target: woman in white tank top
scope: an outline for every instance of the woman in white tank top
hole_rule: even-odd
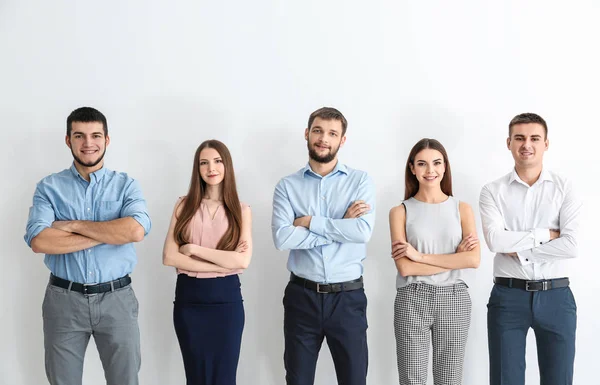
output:
[[[394,321],[400,385],[425,385],[427,381],[427,371],[430,343],[433,347],[433,375],[435,385],[461,384],[465,347],[470,324],[471,302],[466,283],[462,280],[462,269],[479,267],[480,252],[473,211],[467,203],[461,202],[452,196],[451,169],[445,149],[436,139],[422,139],[413,147],[407,160],[405,180],[405,201],[390,210],[390,226],[392,245],[392,254],[398,273],[396,282],[397,294],[395,301]]]

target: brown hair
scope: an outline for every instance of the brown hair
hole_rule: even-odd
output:
[[[548,130],[547,125],[544,119],[540,116],[534,113],[523,113],[516,116],[510,121],[509,126],[509,137],[513,136],[512,135],[512,127],[518,124],[523,124],[536,123],[541,125],[544,129],[545,135],[545,139],[547,138]]]
[[[199,208],[206,189],[206,183],[202,178],[200,172],[200,154],[203,149],[208,148],[212,148],[216,150],[221,157],[225,169],[224,178],[222,182],[222,192],[225,211],[229,224],[228,228],[217,244],[216,249],[221,250],[231,251],[235,250],[239,242],[242,218],[241,207],[236,188],[235,176],[230,153],[227,147],[221,142],[217,140],[207,140],[200,144],[195,153],[192,174],[188,193],[182,203],[182,207],[174,229],[175,240],[180,246],[189,243],[187,232],[188,227],[194,215]]]
[[[440,142],[434,139],[426,138],[422,139],[414,145],[408,157],[405,172],[405,200],[415,196],[419,189],[419,183],[416,177],[411,170],[411,165],[414,167],[415,156],[424,149],[431,149],[439,151],[442,155],[445,166],[445,171],[444,176],[440,183],[440,186],[443,193],[449,196],[453,196],[452,189],[452,182],[451,169],[446,150],[445,149]]]
[[[347,126],[348,124],[346,119],[340,111],[334,108],[330,107],[323,107],[313,112],[309,117],[308,126],[309,131],[313,122],[317,117],[326,120],[337,120],[341,122],[342,126],[342,136],[344,136],[346,132]]]

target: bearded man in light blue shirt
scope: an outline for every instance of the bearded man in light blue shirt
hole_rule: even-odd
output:
[[[67,119],[66,143],[75,159],[70,168],[43,178],[36,187],[26,229],[25,240],[35,253],[44,253],[46,265],[51,272],[42,307],[44,331],[45,360],[47,377],[51,385],[80,385],[82,381],[84,355],[91,335],[93,335],[105,373],[107,385],[137,385],[140,365],[140,347],[138,323],[138,303],[132,288],[130,275],[137,259],[133,243],[141,241],[150,230],[151,224],[139,184],[125,173],[108,170],[104,165],[104,156],[110,141],[105,115],[89,106],[74,110]]]
[[[375,218],[375,190],[372,180],[365,172],[352,169],[338,162],[337,153],[346,141],[347,122],[343,114],[334,108],[324,107],[310,114],[305,136],[309,154],[309,163],[297,172],[282,179],[276,186],[273,201],[272,232],[275,245],[278,250],[290,250],[287,266],[292,275],[284,296],[284,321],[286,381],[288,385],[313,384],[318,355],[322,342],[326,337],[335,366],[339,384],[365,385],[368,363],[366,306],[367,302],[363,287],[363,261],[366,256],[366,245],[372,234]]]

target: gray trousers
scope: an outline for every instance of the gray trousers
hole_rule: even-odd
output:
[[[427,381],[427,370],[430,344],[433,344],[433,369],[434,385],[462,385],[463,365],[465,350],[470,323],[471,301],[466,284],[458,283],[452,286],[437,286],[421,283],[415,283],[398,289],[395,301],[394,323],[397,346],[397,353],[399,380],[400,385],[425,385]]]
[[[111,292],[92,295],[86,295],[54,286],[48,284],[42,307],[46,374],[51,385],[82,385],[84,356],[91,335],[93,335],[105,373],[105,377],[108,385],[138,385],[138,373],[141,365],[140,342],[138,323],[138,303],[131,285]]]

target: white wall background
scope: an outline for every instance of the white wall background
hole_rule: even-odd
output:
[[[339,108],[349,118],[348,141],[340,153],[343,163],[368,171],[377,183],[378,215],[365,266],[368,305],[370,364],[368,382],[375,385],[398,383],[393,332],[394,265],[389,257],[388,212],[403,196],[403,167],[409,150],[420,137],[437,137],[446,147],[453,167],[455,195],[476,208],[481,185],[509,172],[513,161],[504,144],[508,121],[517,113],[531,111],[541,114],[549,123],[551,145],[545,165],[573,177],[585,202],[580,239],[580,258],[569,263],[579,314],[575,384],[591,384],[597,381],[599,257],[594,243],[597,239],[598,134],[600,3],[594,0],[565,2],[531,1],[280,1],[32,1],[0,0],[0,61],[1,193],[0,384],[45,384],[41,306],[48,273],[41,256],[29,251],[22,238],[35,184],[45,175],[70,167],[71,155],[64,143],[65,120],[71,109],[91,104],[107,114],[112,141],[106,156],[108,168],[126,171],[141,182],[153,222],[152,232],[137,248],[140,261],[132,277],[139,300],[143,361],[140,378],[143,385],[184,384],[183,366],[171,319],[175,274],[161,264],[162,244],[175,199],[187,190],[194,149],[203,139],[218,138],[231,147],[242,199],[253,206],[255,247],[252,265],[242,278],[247,317],[238,376],[241,385],[284,384],[281,298],[288,277],[285,253],[274,250],[270,232],[271,199],[275,182],[305,165],[307,157],[303,134],[309,112],[326,104]],[[492,282],[492,254],[483,247],[481,268],[467,274],[474,306],[465,366],[465,385],[482,385],[488,380],[486,305]],[[86,358],[84,384],[103,384],[103,373],[93,342]],[[318,365],[316,384],[335,384],[335,373],[326,345]],[[529,333],[527,384],[539,383],[533,333]]]

